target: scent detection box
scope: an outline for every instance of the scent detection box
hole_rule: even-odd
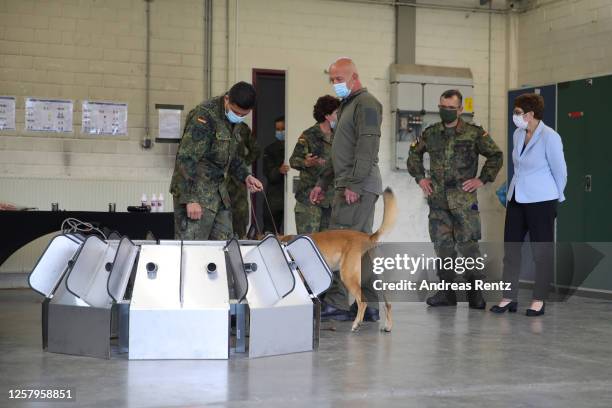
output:
[[[242,353],[246,352],[247,342],[247,330],[248,304],[246,300],[246,296],[249,287],[247,273],[256,271],[257,266],[252,264],[245,265],[243,260],[241,247],[255,247],[260,241],[239,241],[233,239],[228,241],[224,249],[225,253],[229,284],[230,294],[230,314],[235,317],[235,323],[234,332],[235,342],[232,350],[236,352]]]
[[[30,275],[30,286],[36,291],[45,295],[47,300],[43,304],[43,345],[50,352],[105,358],[111,358],[111,311],[115,303],[114,298],[122,299],[139,249],[126,238],[109,244],[95,236],[89,236],[83,241],[69,235],[61,235],[53,239]],[[109,282],[113,296],[109,290]]]
[[[229,294],[224,251],[225,242],[206,241],[198,242],[165,241],[160,245],[143,245],[141,249],[130,307],[129,330],[129,359],[227,359],[229,355]]]
[[[44,350],[48,350],[49,326],[48,328],[49,310],[49,306],[53,298],[56,298],[54,304],[60,303],[69,304],[77,304],[79,300],[67,292],[65,284],[66,275],[71,263],[80,249],[83,241],[80,237],[69,234],[56,236],[52,239],[40,257],[28,278],[29,285],[32,289],[45,297],[42,306],[42,344]]]
[[[333,280],[333,276],[331,271],[311,238],[307,236],[298,236],[286,245],[286,251],[293,262],[293,266],[299,271],[310,292],[317,297],[327,291],[331,285]]]
[[[248,351],[250,358],[314,350],[318,345],[319,307],[318,296],[328,289],[332,281],[332,274],[312,240],[300,236],[284,247],[272,234],[261,241],[190,241],[133,242],[126,238],[104,241],[94,236],[85,237],[67,234],[54,237],[29,276],[30,286],[45,297],[43,304],[43,348],[52,352],[106,358],[111,356],[111,337],[117,332],[120,351],[129,351],[129,359],[228,359],[230,346],[230,313],[236,317],[235,352]]]
[[[287,244],[286,251],[292,260],[292,265],[299,273],[309,293],[314,306],[314,315],[313,349],[317,349],[319,344],[321,303],[318,297],[328,290],[333,281],[333,275],[327,264],[312,239],[307,236],[299,236]]]
[[[284,248],[274,236],[270,235],[255,246],[243,248],[244,265],[250,266],[250,272],[246,271],[248,286],[246,297],[249,308],[249,333],[248,352],[250,357],[268,356],[313,350],[317,341],[319,318],[316,294],[310,293],[300,274],[300,262],[312,284],[319,291],[326,290],[331,283],[331,273],[312,241],[306,240],[295,240],[291,250]]]

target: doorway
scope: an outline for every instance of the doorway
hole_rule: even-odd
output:
[[[253,169],[253,173],[264,183],[270,204],[274,207],[273,201],[282,201],[282,208],[285,209],[286,176],[283,184],[282,193],[271,197],[268,191],[274,192],[281,188],[269,190],[269,183],[263,161],[264,153],[268,147],[274,148],[273,144],[277,141],[275,134],[275,120],[285,115],[285,71],[264,69],[252,69],[252,81],[257,93],[256,103],[253,113],[253,127],[252,132],[262,152]],[[257,219],[257,224],[260,228],[264,229],[264,213],[269,211],[262,194],[252,194],[251,199]],[[282,233],[285,216],[284,211],[280,221],[277,226],[278,232]],[[285,158],[286,153],[281,157]]]

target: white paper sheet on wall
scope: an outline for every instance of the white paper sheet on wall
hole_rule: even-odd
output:
[[[15,130],[15,102],[16,98],[9,96],[0,96],[0,130]]]
[[[100,102],[96,101],[82,101],[82,126],[81,130],[83,134],[96,135],[127,135],[127,113],[128,107],[126,103]]]
[[[26,98],[25,105],[25,131],[35,131],[65,133],[72,133],[73,100],[46,99]]]
[[[158,109],[159,119],[159,132],[158,139],[180,139],[181,135],[181,110],[175,109]]]

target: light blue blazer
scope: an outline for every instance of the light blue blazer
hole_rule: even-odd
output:
[[[530,141],[521,154],[526,136],[526,130],[516,129],[513,135],[513,148],[512,155],[514,167],[514,174],[508,188],[507,201],[515,194],[515,200],[519,203],[532,203],[557,199],[560,203],[565,200],[564,191],[567,180],[567,171],[561,138],[557,132],[540,121]]]

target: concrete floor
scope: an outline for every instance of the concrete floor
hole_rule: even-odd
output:
[[[358,334],[350,333],[350,323],[336,323],[336,331],[322,331],[319,351],[251,360],[242,358],[225,361],[128,361],[124,359],[102,360],[41,352],[39,296],[28,290],[5,290],[0,292],[0,406],[61,407],[59,403],[48,404],[37,402],[16,404],[7,398],[9,388],[72,387],[78,402],[64,405],[71,407],[87,407],[272,406],[341,407],[345,406],[426,407],[612,407],[612,302],[573,297],[568,303],[548,304],[545,317],[527,318],[521,313],[499,316],[488,312],[470,311],[465,303],[455,308],[429,309],[422,304],[395,303],[395,331],[389,335],[378,333],[378,324],[368,323]]]

